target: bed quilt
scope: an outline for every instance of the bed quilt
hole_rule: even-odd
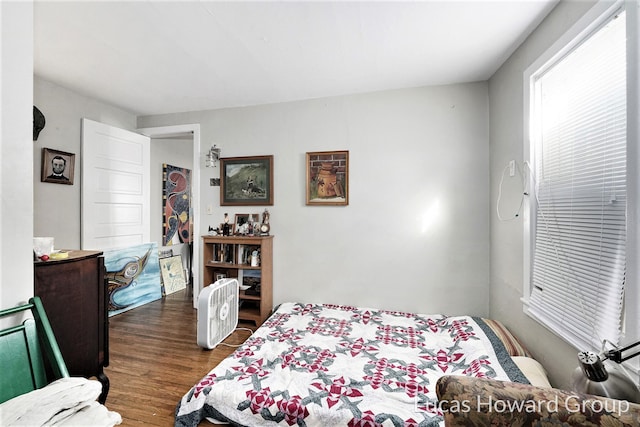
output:
[[[497,337],[480,318],[464,316],[425,315],[347,306],[285,303],[239,348],[212,370],[185,394],[176,408],[175,426],[196,426],[202,419],[209,418],[244,426],[433,426],[444,425],[435,394],[435,385],[438,378],[449,373],[527,383],[526,379],[514,363]]]

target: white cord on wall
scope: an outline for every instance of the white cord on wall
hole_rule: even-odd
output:
[[[507,218],[503,218],[500,212],[500,203],[502,195],[502,189],[506,171],[510,169],[509,165],[505,166],[502,172],[498,190],[498,196],[496,204],[496,210],[497,216],[500,221],[510,221],[515,219],[519,217],[524,201],[524,197],[527,193],[525,191],[525,186],[524,175],[522,171],[519,166],[515,163],[515,169],[520,177],[522,189],[521,196],[518,208],[514,215]]]

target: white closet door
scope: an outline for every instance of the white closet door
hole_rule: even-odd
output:
[[[87,250],[103,250],[130,246],[150,241],[150,138],[139,134],[110,126],[87,119],[82,119],[82,130],[81,175],[82,179],[81,248]]]

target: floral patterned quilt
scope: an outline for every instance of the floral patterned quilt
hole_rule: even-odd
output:
[[[426,315],[347,306],[285,303],[239,348],[212,370],[184,395],[176,410],[175,426],[195,426],[205,418],[246,426],[439,426],[443,425],[442,413],[438,412],[435,385],[438,378],[447,373],[528,383],[492,330],[479,318],[463,316]]]

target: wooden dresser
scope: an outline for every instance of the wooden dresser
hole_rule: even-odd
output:
[[[102,383],[103,389],[99,399],[101,403],[105,403],[109,388],[109,381],[103,370],[109,364],[108,351],[108,313],[107,309],[104,260],[101,251],[70,251],[67,259],[34,262],[34,294],[40,297],[50,322],[69,372],[71,376],[95,377]]]

